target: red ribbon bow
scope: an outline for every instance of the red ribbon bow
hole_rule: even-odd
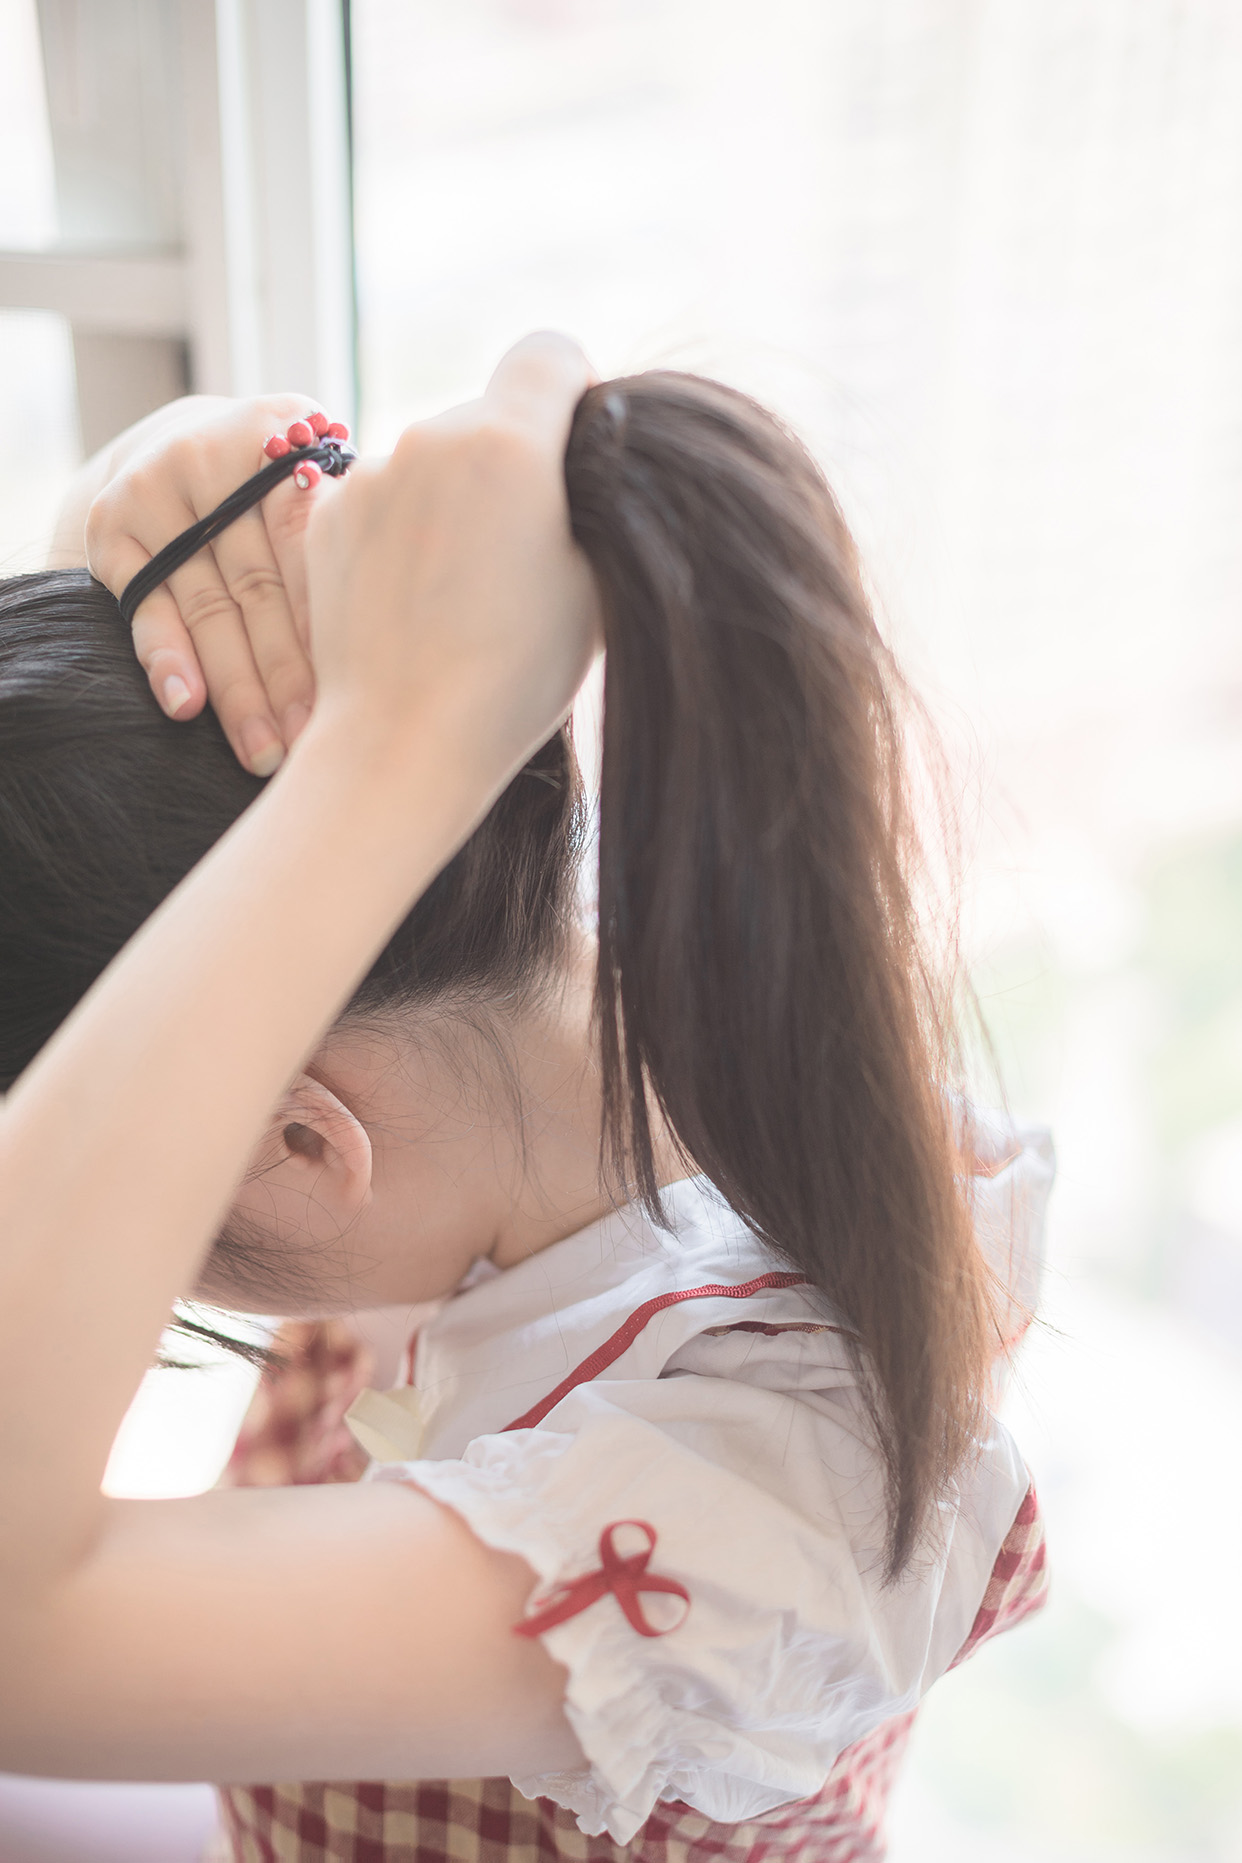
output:
[[[603,1529],[599,1543],[601,1569],[583,1574],[559,1586],[539,1610],[513,1626],[516,1634],[532,1637],[567,1620],[610,1591],[617,1599],[630,1625],[642,1636],[657,1637],[679,1626],[671,1625],[662,1630],[648,1622],[638,1598],[643,1591],[673,1594],[690,1606],[690,1594],[680,1582],[648,1572],[648,1564],[658,1539],[652,1526],[641,1520],[614,1521]],[[646,1537],[647,1547],[642,1551],[622,1556],[615,1546],[614,1535],[622,1527],[635,1527]]]

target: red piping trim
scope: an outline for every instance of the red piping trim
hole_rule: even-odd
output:
[[[745,1298],[765,1289],[809,1284],[804,1276],[791,1272],[771,1272],[743,1284],[710,1284],[692,1289],[668,1292],[645,1302],[633,1312],[620,1328],[576,1367],[547,1395],[505,1428],[505,1432],[535,1426],[575,1387],[594,1378],[624,1353],[657,1312],[686,1300],[702,1298]]]

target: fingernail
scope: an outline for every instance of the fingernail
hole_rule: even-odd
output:
[[[284,748],[270,723],[262,718],[252,718],[243,725],[240,735],[247,762],[252,772],[258,777],[269,777],[279,767],[284,757]]]
[[[307,723],[311,715],[310,708],[303,702],[297,701],[290,704],[283,715],[283,724],[286,743],[291,746]]]
[[[173,674],[165,679],[162,686],[162,702],[167,715],[175,718],[179,713],[192,700],[192,693],[187,683],[179,675]]]

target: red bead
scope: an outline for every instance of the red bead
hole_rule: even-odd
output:
[[[317,485],[322,477],[321,468],[312,460],[307,460],[298,467],[293,476],[295,484],[302,490],[308,490]]]
[[[267,457],[274,460],[284,456],[291,450],[290,443],[284,436],[278,434],[272,436],[265,442],[263,450]]]
[[[338,422],[328,424],[325,431],[326,437],[342,441],[349,440],[349,429],[345,424]]]
[[[307,417],[307,422],[317,437],[322,437],[328,429],[328,421],[326,415],[316,410]]]
[[[299,420],[292,423],[287,430],[287,437],[291,446],[300,448],[310,445],[315,437],[311,428],[306,421]]]

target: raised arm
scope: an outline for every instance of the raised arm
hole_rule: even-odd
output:
[[[176,1296],[192,1283],[265,1117],[392,928],[567,709],[596,645],[591,579],[570,540],[560,464],[572,409],[588,378],[580,352],[560,339],[538,338],[510,353],[482,402],[409,431],[385,466],[364,466],[316,514],[308,535],[313,645],[321,692],[314,720],[267,791],[128,946],[10,1093],[0,1128],[0,1768],[123,1776],[275,1776],[498,1769],[575,1750],[560,1715],[558,1672],[538,1647],[506,1634],[532,1579],[520,1562],[487,1552],[435,1504],[403,1490],[219,1494],[177,1503],[105,1503],[98,1490],[107,1450]]]

